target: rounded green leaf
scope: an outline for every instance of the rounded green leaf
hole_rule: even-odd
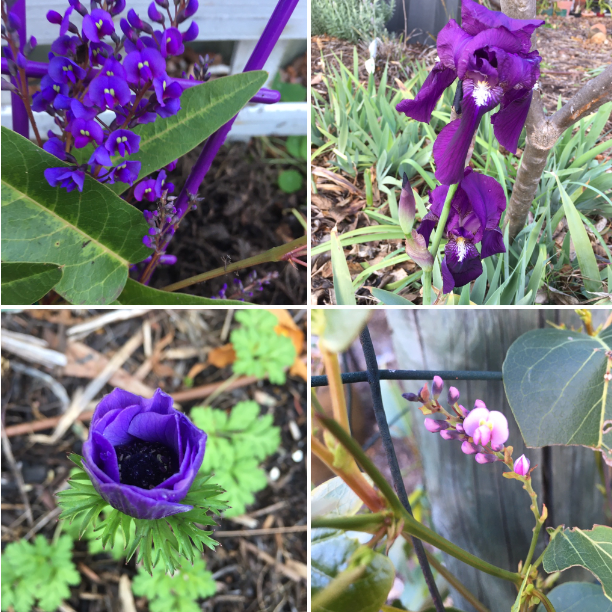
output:
[[[612,612],[612,601],[606,598],[600,585],[578,582],[567,582],[556,587],[547,595],[556,612]],[[537,612],[546,612],[545,606],[541,603],[537,609]]]
[[[599,336],[593,337],[576,331],[556,329],[538,329],[526,333],[513,343],[508,351],[503,366],[503,379],[507,397],[526,444],[532,448],[555,444],[570,445],[582,445],[602,450],[607,458],[611,460],[612,433],[607,433],[612,419],[612,393],[607,392],[604,380],[607,362],[606,351],[612,347],[612,329],[605,330]]]
[[[142,243],[142,237],[147,233],[148,227],[141,212],[121,199],[107,187],[86,176],[82,194],[77,189],[68,194],[65,189],[50,187],[43,174],[46,168],[67,167],[64,163],[18,134],[2,127],[2,259],[6,262],[25,262],[52,263],[63,267],[63,277],[54,289],[72,304],[110,304],[120,293],[128,276],[128,265],[142,261],[150,252]]]
[[[280,172],[278,179],[278,184],[281,190],[287,193],[293,193],[298,191],[302,188],[303,182],[303,178],[301,173],[295,169],[291,169]]]
[[[62,278],[62,269],[55,264],[35,263],[1,263],[1,301],[3,305],[31,305],[46,295]]]

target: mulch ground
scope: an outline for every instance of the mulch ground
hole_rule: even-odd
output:
[[[541,83],[545,107],[550,113],[556,110],[559,95],[564,103],[591,77],[589,71],[609,64],[612,47],[610,19],[601,18],[567,18],[546,18],[551,27],[538,28],[536,45],[543,57]],[[311,218],[312,246],[329,240],[329,231],[337,225],[340,234],[358,228],[377,224],[363,212],[366,207],[365,186],[362,172],[353,177],[334,167],[336,181],[315,172],[331,168],[330,159],[333,153],[326,151],[313,161],[317,193],[312,195]],[[436,61],[436,49],[419,44],[403,44],[385,41],[380,45],[376,64],[375,79],[378,86],[384,67],[388,63],[388,84],[397,87],[397,81],[404,82],[412,76],[411,62],[424,62],[430,70]],[[327,98],[326,86],[322,80],[324,67],[321,56],[328,65],[337,66],[340,60],[352,71],[354,44],[323,36],[311,39],[312,61],[312,88]],[[399,240],[352,245],[345,252],[352,277],[364,270],[362,263],[373,265],[403,245]],[[333,278],[329,253],[313,257],[311,283],[312,305],[333,304]],[[538,296],[538,303],[577,304],[581,301],[574,295],[580,286],[579,280],[573,276],[569,264],[560,277],[556,286]],[[401,280],[418,270],[412,261],[373,272],[366,281],[366,286],[383,288],[389,284]],[[367,44],[357,45],[360,82],[367,83],[368,76],[363,63],[369,58]],[[593,220],[607,244],[612,245],[612,229],[608,221],[602,217]],[[592,39],[597,30],[591,27],[598,23],[607,26],[607,44],[598,44]],[[358,304],[369,305],[376,302],[366,287],[362,287],[357,293]],[[560,250],[567,231],[565,219],[556,230],[554,237]],[[374,189],[374,208],[387,215],[386,206]],[[422,300],[419,294],[408,289],[401,296],[418,304]],[[599,257],[606,257],[605,251],[592,235],[593,248]],[[612,130],[612,119],[606,125],[606,131]],[[352,190],[343,185],[342,181],[351,182]],[[422,195],[426,196],[425,185],[420,185],[423,189]],[[418,189],[422,180],[412,185]],[[328,71],[325,76],[332,77]]]
[[[144,310],[127,320],[116,320],[79,338],[69,333],[72,326],[95,319],[98,315],[124,311],[65,310],[39,310],[2,314],[2,329],[25,334],[46,343],[48,348],[68,357],[66,367],[44,367],[35,358],[25,359],[2,348],[2,419],[23,485],[21,489],[8,460],[2,462],[2,549],[10,542],[39,533],[51,538],[57,526],[58,510],[54,494],[64,485],[71,466],[66,454],[80,451],[87,434],[88,418],[76,422],[55,444],[34,443],[29,433],[15,433],[13,428],[44,424],[43,419],[53,419],[45,428],[38,428],[37,435],[51,434],[63,410],[57,393],[62,387],[69,398],[96,378],[111,358],[139,333],[143,337],[121,368],[96,396],[96,400],[116,386],[118,376],[124,387],[138,393],[140,386],[160,387],[173,396],[184,412],[205,402],[205,398],[231,374],[231,367],[220,369],[207,363],[209,350],[225,344],[235,324],[227,310]],[[211,612],[306,611],[306,532],[298,530],[306,525],[306,501],[307,489],[305,459],[297,462],[291,456],[299,448],[306,456],[306,390],[303,378],[289,376],[285,385],[273,385],[266,381],[251,383],[220,394],[213,406],[229,411],[239,400],[256,400],[264,412],[271,412],[283,438],[279,450],[262,465],[268,475],[276,467],[281,475],[258,494],[242,521],[222,518],[214,531],[242,531],[252,528],[267,529],[269,533],[257,536],[224,534],[215,553],[207,552],[204,558],[218,585],[217,594],[203,602],[202,609]],[[136,574],[134,558],[126,566],[104,554],[90,555],[85,542],[76,542],[73,559],[82,575],[81,585],[73,589],[64,609],[80,612],[118,612],[123,609],[118,587],[120,576],[126,573],[130,579]],[[289,311],[296,324],[305,332],[306,322],[305,311]],[[135,598],[137,612],[150,610],[146,598]],[[54,391],[36,372],[51,374],[56,386]],[[24,494],[32,513],[32,522],[26,521]],[[288,533],[277,533],[282,528],[298,528]],[[184,385],[187,376],[193,378],[193,386]],[[34,369],[34,374],[23,371],[23,367]]]

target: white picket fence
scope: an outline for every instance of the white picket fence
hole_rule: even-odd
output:
[[[199,9],[194,18],[199,27],[198,41],[235,41],[233,53],[229,66],[215,66],[214,74],[233,74],[241,72],[249,56],[265,26],[278,0],[200,0]],[[307,134],[308,102],[291,103],[282,102],[272,105],[250,104],[239,114],[230,134],[231,139],[247,139],[253,136],[282,136]],[[288,54],[294,52],[298,44],[307,38],[307,0],[300,0],[294,12],[264,68],[269,72],[271,81]],[[39,45],[50,45],[57,36],[59,27],[48,22],[45,17],[49,9],[63,13],[68,5],[67,0],[26,0],[27,36],[35,36]],[[12,128],[12,113],[9,92],[2,92],[1,125]],[[134,8],[143,20],[147,20],[147,8],[151,0],[128,0],[128,8]],[[54,127],[52,119],[45,113],[35,113],[41,134]],[[72,21],[79,25],[80,16],[73,12]],[[117,19],[117,31],[120,32]]]

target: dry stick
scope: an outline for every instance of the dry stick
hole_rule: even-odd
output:
[[[588,82],[559,110],[548,118],[544,115],[542,100],[539,91],[534,90],[526,126],[526,143],[509,203],[507,208],[504,224],[509,226],[509,236],[512,241],[524,227],[542,175],[544,171],[549,152],[566,129],[570,127],[584,116],[593,112],[606,102],[612,100],[612,63],[604,72]],[[513,18],[532,19],[536,16],[536,1],[501,0],[502,12]]]
[[[2,424],[1,433],[3,450],[8,461],[18,486],[25,509],[25,516],[30,526],[33,526],[33,518],[27,495],[25,491],[23,478],[20,470],[15,461],[7,434],[3,425]]]
[[[214,537],[230,537],[234,536],[241,537],[247,537],[267,535],[281,534],[301,532],[304,532],[308,530],[308,525],[298,525],[296,526],[292,526],[286,527],[254,529],[226,531],[214,531]]]
[[[374,411],[392,476],[395,489],[401,503],[408,513],[412,516],[412,512],[391,437],[389,428],[383,404],[376,355],[367,324],[360,335],[360,340],[363,350],[366,363]],[[444,612],[445,608],[436,584],[421,540],[411,536],[413,546],[434,605],[436,612]]]

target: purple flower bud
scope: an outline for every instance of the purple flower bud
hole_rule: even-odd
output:
[[[196,39],[199,33],[199,28],[196,22],[194,20],[190,25],[188,29],[182,34],[182,38],[183,42],[188,42]]]
[[[434,259],[429,251],[424,237],[415,230],[412,230],[411,235],[406,237],[405,242],[405,247],[407,255],[424,271],[432,271]]]
[[[111,10],[111,15],[115,16],[121,13],[126,7],[126,0],[117,0]]]
[[[485,464],[495,462],[500,460],[494,455],[481,453],[477,453],[475,456],[475,460],[479,463],[481,464]]]
[[[159,229],[155,227],[151,227],[148,231],[149,235],[154,236],[159,234],[160,232],[160,230]]]
[[[67,155],[65,149],[65,145],[57,136],[53,136],[43,144],[43,149],[49,153],[55,156],[62,161],[66,161]]]
[[[168,0],[155,0],[156,4],[161,7],[165,9],[167,9],[169,6]]]
[[[151,239],[148,235],[145,235],[142,240],[143,244],[147,247],[150,248],[154,248],[153,245],[153,243]]]
[[[171,172],[176,168],[178,161],[178,159],[171,162],[171,163],[165,166],[165,170],[169,171],[167,172]]]
[[[17,94],[18,92],[17,88],[11,83],[5,79],[3,77],[1,80],[1,87],[2,91],[9,91]]]
[[[20,30],[22,26],[22,23],[19,17],[15,14],[11,12],[9,12],[8,16],[8,20],[9,30],[12,31]]]
[[[444,382],[442,378],[438,376],[434,376],[433,381],[432,387],[432,391],[434,399],[438,399],[442,391],[444,386]]]
[[[401,395],[408,401],[413,402],[420,402],[420,397],[417,395],[413,393],[405,393]]]
[[[460,405],[459,406],[459,412],[462,414],[464,418],[468,416],[469,412],[464,406]]]
[[[405,173],[403,179],[398,211],[399,222],[402,230],[406,236],[410,235],[411,233],[416,211],[416,204],[413,192],[407,176]]]
[[[453,405],[458,401],[460,397],[460,393],[456,387],[451,386],[449,389],[448,394],[448,402],[449,404]]]
[[[177,263],[177,257],[174,255],[162,255],[160,258],[160,264],[169,265],[173,265]]]
[[[456,426],[456,430],[461,433],[465,433],[463,432],[465,431],[463,425],[461,423],[457,423]]]
[[[478,452],[478,447],[475,445],[466,440],[467,441],[462,442],[461,449],[463,453],[468,455],[475,454]]]
[[[484,402],[484,401],[477,399],[475,402],[474,407],[475,409],[482,408],[486,409],[487,408],[485,403]]]
[[[24,54],[20,52],[17,55],[17,59],[16,63],[20,68],[25,69],[27,66],[27,60]]]
[[[192,16],[197,12],[199,5],[198,0],[189,0],[189,3],[186,8],[184,14],[186,18],[188,18]]]
[[[50,23],[60,25],[62,22],[62,15],[56,11],[52,10],[49,10],[46,16],[47,19]]]
[[[154,2],[151,2],[148,8],[148,17],[152,21],[163,24],[165,21],[164,17],[161,13],[157,8]]]
[[[450,429],[448,430],[444,430],[440,431],[440,435],[443,439],[448,440],[454,440],[463,439],[464,435],[460,433],[455,430]]]
[[[420,389],[419,394],[419,396],[423,403],[427,404],[430,400],[430,394],[427,383]]]
[[[521,476],[527,476],[529,473],[530,465],[530,461],[523,453],[514,463],[514,472]]]
[[[430,432],[435,433],[448,429],[449,426],[447,422],[448,421],[429,418],[424,418],[424,424],[425,428]]]

